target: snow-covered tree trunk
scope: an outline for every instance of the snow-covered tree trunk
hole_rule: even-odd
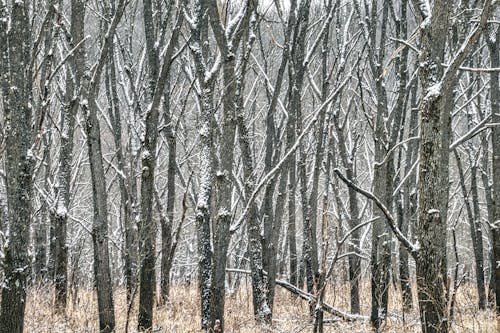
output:
[[[67,231],[67,224],[69,208],[72,163],[73,159],[73,141],[76,115],[78,111],[80,100],[78,94],[85,68],[84,22],[85,10],[85,5],[83,1],[77,0],[72,0],[71,5],[71,25],[70,30],[72,38],[72,47],[79,45],[74,54],[68,61],[69,68],[66,80],[65,104],[61,110],[61,123],[60,150],[58,162],[57,187],[55,190],[56,198],[54,206],[50,215],[54,226],[54,248],[55,252],[54,277],[56,297],[55,298],[55,307],[62,311],[66,308],[67,288],[67,279],[68,251],[66,241]]]
[[[44,128],[44,120],[50,110],[50,97],[52,93],[51,86],[48,81],[51,73],[55,55],[53,51],[54,47],[54,41],[58,34],[58,28],[56,18],[56,0],[52,0],[47,3],[47,8],[46,19],[41,27],[40,36],[44,38],[43,45],[43,57],[41,61],[38,82],[34,84],[44,88],[39,90],[38,99],[34,101],[37,106],[35,113],[35,123],[37,135],[43,142],[43,166],[45,177],[44,191],[51,192],[51,165],[50,146],[53,135],[49,129],[50,125]],[[35,260],[33,264],[33,270],[34,278],[38,281],[43,281],[47,276],[47,220],[48,213],[50,203],[46,199],[42,199],[39,216],[35,221],[33,239],[35,250]],[[54,256],[50,256],[51,263],[53,263]],[[53,278],[52,274],[49,278]]]
[[[156,281],[155,275],[156,241],[156,224],[153,218],[153,209],[154,185],[156,161],[156,148],[158,131],[159,109],[160,105],[159,100],[154,107],[152,101],[157,93],[161,96],[163,92],[155,91],[159,69],[159,62],[158,55],[159,51],[158,36],[155,32],[155,23],[153,19],[153,6],[151,0],[144,0],[143,5],[143,15],[149,72],[148,83],[148,101],[149,105],[146,110],[146,114],[144,118],[145,130],[144,137],[142,138],[141,165],[140,207],[141,207],[140,221],[138,221],[139,250],[140,266],[139,297],[138,327],[139,331],[152,330],[153,318],[154,292]]]
[[[208,26],[206,17],[207,1],[199,0],[194,5],[194,10],[192,24],[192,44],[191,48],[194,60],[196,78],[199,85],[199,106],[201,115],[199,127],[200,143],[199,166],[200,176],[195,215],[196,221],[197,251],[198,249],[199,284],[201,307],[201,328],[205,330],[209,329],[211,317],[211,298],[212,260],[211,220],[212,208],[212,193],[214,178],[214,158],[213,119],[215,111],[213,105],[214,73],[208,76],[205,59],[209,58],[207,47],[203,39],[208,37]]]
[[[247,227],[252,285],[252,289],[254,316],[258,322],[270,324],[272,315],[267,297],[268,293],[267,289],[268,285],[266,276],[264,272],[262,239],[261,235],[263,226],[260,222],[258,214],[258,208],[255,202],[252,202],[248,213]],[[249,131],[244,119],[244,93],[246,68],[253,43],[255,40],[255,31],[256,17],[254,12],[256,4],[252,4],[252,17],[249,31],[244,49],[245,55],[241,57],[241,61],[242,67],[239,73],[239,79],[237,82],[235,94],[237,110],[236,115],[238,130],[238,139],[241,152],[244,180],[244,189],[247,198],[250,198],[255,189],[256,184],[254,168],[254,162],[252,156]]]
[[[210,326],[214,327],[216,320],[220,320],[221,331],[224,331],[225,285],[225,279],[226,275],[225,270],[227,261],[228,249],[231,236],[229,230],[232,219],[232,198],[234,185],[232,180],[233,176],[234,152],[236,125],[236,116],[235,111],[236,103],[235,99],[236,83],[237,78],[235,70],[236,62],[234,53],[236,49],[229,50],[228,45],[219,45],[224,61],[222,68],[223,83],[224,89],[222,95],[222,113],[221,128],[222,132],[219,140],[219,161],[215,179],[216,191],[214,214],[215,219],[213,233],[213,258],[211,294],[211,321]],[[213,9],[209,11],[212,20],[219,22],[218,12]],[[215,34],[218,29],[213,29]],[[238,44],[233,46],[237,48]]]
[[[472,50],[485,27],[488,19],[498,4],[498,1],[494,3],[490,0],[485,1],[479,22],[458,49],[446,70],[442,65],[445,60],[445,51],[450,18],[450,8],[454,2],[447,0],[435,0],[431,10],[419,10],[423,20],[420,26],[421,32],[420,76],[422,96],[420,106],[420,149],[419,154],[420,164],[418,178],[418,212],[417,235],[420,248],[416,260],[417,285],[421,319],[423,332],[447,332],[449,328],[447,305],[446,235],[449,183],[449,157],[451,122],[451,112],[453,107],[456,76],[459,67]],[[428,1],[421,1],[425,4],[424,8],[430,8]]]
[[[160,112],[161,100],[164,95],[164,90],[170,78],[170,70],[184,18],[182,8],[178,8],[173,30],[160,59],[157,41],[159,37],[154,32],[153,11],[151,1],[144,1],[144,22],[148,52],[147,53],[149,65],[149,84],[150,102],[145,114],[145,132],[142,145],[141,202],[141,220],[139,224],[139,237],[141,265],[140,272],[140,291],[138,324],[139,330],[151,330],[153,323],[153,311],[155,283],[155,257],[156,227],[153,217],[153,208],[155,172],[157,158],[156,156],[158,132],[158,123]]]
[[[420,57],[420,75],[423,98],[420,107],[420,120],[421,124],[420,137],[418,188],[418,221],[416,230],[420,249],[416,263],[418,296],[423,333],[438,332],[447,332],[449,324],[447,320],[447,297],[446,244],[449,179],[448,165],[449,161],[450,127],[450,86],[444,92],[440,86],[442,75],[447,32],[449,25],[449,10],[453,1],[445,0],[439,0],[434,3],[431,17],[423,18],[432,20],[428,24],[423,26],[421,33],[422,51]]]
[[[28,252],[31,218],[32,179],[34,158],[31,148],[33,143],[32,130],[32,73],[30,63],[32,47],[32,34],[30,20],[30,1],[14,1],[9,9],[2,2],[3,8],[0,8],[0,23],[2,30],[0,37],[1,46],[0,53],[3,57],[2,66],[8,75],[2,79],[2,93],[6,93],[4,84],[8,84],[8,92],[3,97],[3,102],[6,142],[5,157],[7,198],[9,222],[9,232],[3,265],[5,277],[2,286],[1,295],[0,326],[0,332],[22,333],[23,329],[28,277],[30,273],[30,260]],[[8,25],[11,29],[4,29]],[[10,15],[10,25],[8,21]]]
[[[418,153],[418,144],[416,140],[409,141],[405,159],[404,175],[411,173],[403,186],[403,214],[400,226],[402,233],[406,238],[416,225],[417,204],[416,181],[416,173],[412,171],[412,166],[416,161]],[[409,262],[409,254],[402,244],[399,244],[399,274],[403,303],[403,309],[408,312],[413,306],[413,299],[411,285],[411,280]],[[408,137],[416,137],[418,134],[418,112],[416,108],[417,98],[417,87],[415,84],[411,92],[409,114],[409,121],[408,126],[409,128]]]

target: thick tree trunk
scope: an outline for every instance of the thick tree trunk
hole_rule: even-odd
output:
[[[141,212],[138,227],[140,264],[139,299],[138,327],[139,331],[151,330],[153,326],[153,314],[154,292],[156,281],[155,276],[156,226],[153,217],[153,209],[154,185],[156,161],[157,126],[159,117],[159,104],[153,105],[154,94],[163,94],[155,90],[159,70],[158,47],[157,41],[159,36],[155,33],[155,23],[153,20],[153,9],[151,0],[145,0],[143,10],[148,62],[149,66],[149,101],[150,105],[146,111],[145,124],[145,132],[142,144],[141,160],[142,164],[140,195]]]
[[[192,30],[192,38],[194,47],[193,54],[196,72],[196,77],[200,86],[199,104],[200,108],[200,141],[199,166],[200,177],[195,214],[199,273],[198,272],[201,312],[201,328],[205,330],[209,329],[211,317],[211,305],[210,298],[211,294],[212,262],[211,216],[212,210],[212,191],[214,179],[213,124],[214,111],[213,102],[213,91],[214,85],[212,77],[206,80],[206,65],[204,60],[208,55],[208,51],[202,40],[208,36],[208,28],[206,16],[207,6],[206,2],[199,0],[194,7],[194,16],[196,24]]]
[[[152,212],[155,187],[154,186],[155,176],[159,113],[161,105],[161,100],[170,79],[170,70],[175,49],[185,15],[178,9],[171,37],[166,46],[160,60],[158,54],[157,36],[154,31],[154,25],[151,1],[144,1],[144,22],[147,46],[149,51],[147,54],[150,67],[149,80],[150,103],[145,118],[145,132],[142,146],[141,203],[141,220],[139,224],[139,245],[141,259],[140,278],[140,292],[138,322],[139,330],[148,330],[152,329],[154,295],[155,285],[155,256],[156,226],[154,222]]]
[[[236,128],[236,95],[235,61],[234,56],[228,57],[223,63],[223,81],[225,89],[223,95],[222,136],[219,142],[220,162],[216,180],[216,200],[214,232],[213,238],[214,242],[211,295],[211,328],[215,325],[216,320],[220,321],[221,330],[224,330],[225,286],[225,271],[227,260],[227,255],[229,244],[231,237],[229,230],[232,218],[232,201],[233,187],[232,180],[234,156],[234,148]]]
[[[2,31],[4,45],[8,50],[8,57],[3,59],[4,68],[8,73],[10,87],[8,96],[4,96],[3,104],[5,126],[11,130],[6,132],[6,148],[5,152],[6,182],[9,222],[9,241],[5,249],[5,257],[3,263],[5,276],[1,291],[0,332],[23,333],[24,314],[26,299],[27,280],[30,273],[30,260],[28,252],[29,237],[31,220],[31,207],[33,160],[31,149],[32,143],[32,124],[31,89],[32,75],[30,65],[32,37],[29,10],[30,5],[28,1],[14,1],[12,5],[10,15],[10,28],[7,36],[4,35],[7,30]],[[1,18],[7,17],[8,8],[4,7],[0,11]]]
[[[200,160],[199,162],[201,174],[200,185],[196,210],[197,239],[199,262],[199,283],[201,303],[201,325],[202,329],[208,329],[211,316],[211,302],[210,302],[212,267],[211,230],[211,198],[213,182],[214,166],[212,150],[213,143],[212,124],[213,109],[212,106],[212,96],[208,89],[204,90],[204,94],[201,101],[202,105],[201,143]]]
[[[440,0],[435,2],[432,10],[431,23],[421,31],[422,51],[420,57],[420,74],[423,98],[420,107],[420,138],[418,186],[418,220],[416,232],[420,248],[416,262],[417,286],[422,329],[423,333],[447,332],[449,324],[447,310],[448,289],[446,265],[446,244],[448,197],[450,125],[450,92],[438,90],[443,71],[444,52],[448,27],[449,9],[453,3],[448,0]]]

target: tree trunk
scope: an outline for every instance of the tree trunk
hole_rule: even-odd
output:
[[[229,244],[231,237],[229,230],[232,218],[232,203],[233,187],[232,180],[234,156],[234,149],[236,126],[235,102],[236,82],[239,78],[235,78],[235,63],[234,55],[230,57],[223,51],[224,57],[227,57],[222,66],[224,90],[222,100],[222,136],[219,141],[220,162],[218,166],[216,181],[216,196],[215,219],[213,239],[213,248],[214,246],[212,273],[211,300],[211,321],[210,326],[214,327],[216,320],[220,321],[221,331],[224,331],[225,286],[225,272],[227,260],[227,255]]]
[[[125,0],[119,0],[114,14],[102,42],[102,48],[92,72],[90,81],[84,86],[82,99],[80,103],[85,115],[85,128],[92,185],[93,203],[93,223],[92,236],[94,251],[94,274],[97,292],[97,298],[99,318],[99,330],[105,333],[113,331],[115,326],[113,295],[110,266],[110,258],[108,244],[108,229],[107,192],[101,142],[100,124],[97,115],[98,106],[96,101],[99,90],[102,71],[108,58],[111,44],[118,24],[123,14],[126,4]]]
[[[61,130],[59,164],[57,179],[58,186],[56,190],[57,198],[55,209],[51,214],[51,225],[54,225],[55,251],[54,279],[56,296],[55,297],[55,306],[57,311],[64,311],[66,307],[67,293],[67,280],[68,250],[66,242],[71,180],[71,171],[73,158],[73,140],[75,124],[75,120],[79,105],[78,91],[81,85],[81,81],[85,68],[85,44],[80,44],[74,55],[69,58],[69,64],[74,73],[74,77],[68,73],[66,80],[65,106],[61,109]],[[74,47],[83,42],[84,34],[84,27],[85,5],[83,1],[76,0],[72,0],[71,5],[71,24],[72,46]]]
[[[94,272],[97,291],[97,295],[99,315],[99,323],[100,331],[105,332],[112,332],[115,326],[114,309],[112,294],[112,285],[110,267],[110,260],[108,244],[108,223],[107,200],[107,191],[105,183],[105,173],[103,165],[99,122],[97,116],[97,106],[95,100],[95,96],[90,95],[88,108],[84,105],[87,110],[86,127],[87,141],[92,182],[94,213],[92,235],[94,250]]]
[[[165,90],[164,103],[164,117],[166,126],[165,128],[168,145],[168,156],[167,179],[166,220],[161,226],[161,237],[162,241],[161,250],[162,254],[161,261],[160,294],[160,298],[162,302],[166,302],[169,296],[170,282],[170,274],[173,258],[169,257],[171,252],[172,242],[172,229],[174,221],[174,213],[176,189],[175,181],[177,169],[176,170],[177,148],[176,135],[173,129],[171,116],[170,113],[170,102],[169,104],[170,95],[169,90],[170,88],[168,84]]]
[[[416,225],[417,213],[416,172],[412,170],[412,166],[416,162],[418,151],[418,144],[415,139],[408,143],[408,147],[405,158],[405,174],[412,172],[404,184],[403,190],[404,194],[403,201],[403,217],[401,223],[400,228],[404,236],[408,238],[411,228]],[[409,263],[409,253],[401,243],[399,247],[400,260],[399,269],[404,311],[409,312],[413,305],[411,282]],[[415,85],[412,90],[411,95],[411,99],[409,113],[409,126],[410,130],[408,134],[409,137],[416,137],[418,134],[418,122],[417,98],[417,86]]]
[[[492,255],[492,265],[496,263],[492,268],[494,279],[493,283],[490,283],[490,288],[494,285],[496,304],[496,312],[500,315],[500,265],[497,265],[500,261],[500,174],[500,126],[492,126],[492,156],[493,186],[493,196],[494,208],[493,225],[491,229],[492,235],[492,244],[493,248]],[[492,119],[491,120],[492,124],[496,124],[500,123],[500,99],[499,76],[499,72],[490,72],[490,95]],[[500,28],[497,27],[496,34],[490,33],[487,40],[490,53],[490,60],[491,66],[500,66],[500,57],[498,43],[500,39]]]
[[[469,195],[467,190],[463,168],[460,156],[457,150],[454,151],[460,180],[460,185],[465,204],[470,230],[470,235],[472,240],[476,272],[476,284],[478,295],[478,301],[479,309],[484,310],[486,305],[486,298],[484,281],[483,258],[482,233],[480,224],[477,223],[480,220],[478,199],[476,173],[477,175],[477,165],[471,165],[471,194],[473,205],[469,200]]]
[[[277,176],[267,184],[263,200],[262,215],[264,230],[262,241],[263,257],[263,269],[268,272],[267,287],[267,300],[272,314],[274,302],[275,282],[278,269],[278,257],[277,259],[279,237],[282,225],[282,218],[284,210],[285,194],[288,171],[284,166],[281,171],[278,189],[275,211],[273,215],[273,203],[274,191],[277,180]],[[279,157],[280,146],[276,140],[276,129],[274,117],[283,81],[286,66],[289,60],[291,47],[290,42],[295,20],[295,15],[296,1],[291,1],[288,21],[285,36],[284,46],[274,88],[266,118],[266,130],[264,175],[271,171],[274,153],[274,161]]]
[[[172,60],[184,17],[183,13],[178,9],[172,34],[161,57],[162,64],[159,68],[160,61],[158,54],[157,36],[154,32],[154,23],[152,13],[151,1],[144,1],[144,23],[148,48],[148,61],[150,66],[149,79],[149,91],[151,99],[145,118],[145,133],[142,145],[141,204],[141,220],[139,224],[139,245],[141,259],[140,278],[140,292],[138,322],[139,330],[148,330],[152,329],[154,295],[155,285],[155,255],[156,227],[152,216],[153,208],[155,171],[158,130],[159,110],[161,106],[161,99],[164,95],[165,88],[170,79],[170,71]]]
[[[31,149],[32,143],[32,102],[31,89],[32,75],[30,65],[32,37],[29,14],[30,10],[30,5],[28,1],[14,1],[12,5],[10,15],[10,29],[1,32],[8,54],[3,63],[8,74],[10,86],[9,93],[3,100],[4,119],[6,127],[11,129],[6,133],[5,164],[9,222],[9,241],[5,249],[5,256],[3,264],[5,276],[1,292],[0,332],[23,333],[24,314],[26,299],[27,280],[30,273],[30,260],[28,252],[29,236],[31,220],[31,200],[32,190],[33,158]],[[0,11],[1,19],[8,17],[8,9],[4,6]]]
[[[388,105],[382,66],[385,54],[385,38],[388,21],[389,3],[384,0],[382,11],[382,19],[379,33],[375,28],[371,31],[370,64],[376,78],[375,83],[377,102],[377,109],[374,138],[374,147],[375,153],[374,157],[373,194],[382,201],[385,206],[391,209],[392,200],[393,154],[386,148],[391,144],[389,134],[386,130],[388,114]],[[371,282],[372,303],[370,320],[375,329],[379,329],[387,314],[388,305],[391,257],[391,234],[383,212],[377,206],[373,206],[373,216],[378,216],[372,227],[371,269],[372,273]],[[371,25],[377,25],[378,7],[374,1],[371,14]],[[380,41],[378,47],[376,41],[378,32],[380,36]],[[392,130],[398,133],[398,129]]]

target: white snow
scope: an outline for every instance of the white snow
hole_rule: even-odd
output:
[[[441,82],[439,82],[434,84],[427,89],[427,93],[425,97],[425,100],[429,100],[434,99],[440,96],[441,94]]]
[[[63,217],[67,216],[68,211],[66,206],[64,204],[60,203],[59,203],[57,207],[56,214],[61,217]]]

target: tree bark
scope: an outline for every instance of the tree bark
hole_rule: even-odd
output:
[[[113,294],[110,266],[110,258],[108,244],[108,227],[107,192],[104,169],[100,127],[97,111],[98,107],[96,100],[99,90],[102,71],[108,58],[111,44],[118,24],[123,14],[126,4],[126,0],[119,0],[116,11],[106,31],[97,63],[94,65],[89,82],[84,85],[82,98],[80,102],[85,116],[85,127],[92,184],[93,202],[93,221],[92,236],[94,251],[94,274],[97,292],[97,298],[99,318],[99,330],[104,333],[113,332],[115,325]]]
[[[30,273],[30,261],[28,250],[31,216],[32,179],[34,160],[32,149],[32,102],[31,90],[32,74],[30,65],[32,41],[32,34],[29,13],[31,4],[27,1],[14,1],[9,14],[6,6],[1,10],[1,19],[6,18],[10,14],[10,30],[2,30],[4,46],[3,55],[8,55],[3,61],[4,69],[8,72],[9,90],[3,101],[8,103],[3,105],[5,126],[10,129],[6,132],[5,164],[6,168],[6,183],[9,223],[9,241],[5,250],[5,256],[3,264],[5,276],[1,292],[2,306],[0,312],[0,332],[22,333],[23,329],[27,287],[27,280]]]
[[[200,114],[200,153],[199,160],[200,180],[195,213],[199,272],[198,274],[201,306],[201,328],[205,330],[209,329],[211,317],[211,304],[210,299],[212,271],[211,217],[212,207],[212,191],[214,179],[213,138],[213,119],[215,111],[213,105],[213,76],[206,79],[206,65],[205,61],[207,54],[206,48],[203,44],[203,40],[208,34],[208,27],[205,13],[207,9],[205,1],[199,0],[194,4],[194,19],[195,25],[192,29],[193,53],[196,77],[198,81],[200,91],[199,100]]]
[[[476,274],[476,284],[478,295],[478,301],[479,309],[484,310],[486,305],[486,298],[484,280],[482,236],[481,227],[478,221],[480,221],[476,174],[477,174],[477,165],[471,165],[471,195],[469,195],[465,181],[465,176],[463,170],[462,162],[459,154],[456,149],[454,153],[460,180],[460,185],[465,204],[466,211],[470,229],[470,234],[473,246],[473,250],[475,262]],[[472,206],[471,203],[469,197],[472,197]]]
[[[493,285],[495,291],[496,307],[496,313],[500,315],[500,265],[498,264],[500,261],[500,125],[492,126],[492,150],[493,194],[494,211],[493,222],[491,229],[493,250],[492,255],[492,276],[493,280],[490,284],[490,289]],[[492,72],[490,75],[490,95],[492,119],[491,120],[492,124],[496,124],[500,123],[500,99],[499,76],[499,72]],[[490,54],[490,60],[491,66],[500,66],[500,57],[498,43],[500,39],[500,28],[497,28],[496,34],[490,32],[487,42]]]
[[[391,144],[389,134],[386,130],[388,114],[387,94],[384,81],[382,64],[385,56],[385,39],[388,23],[389,5],[388,1],[383,1],[382,8],[382,19],[379,31],[374,27],[378,25],[378,6],[375,0],[371,13],[371,23],[372,27],[370,37],[370,64],[375,76],[375,86],[377,101],[377,110],[374,137],[374,148],[375,152],[374,161],[373,189],[374,195],[380,199],[384,205],[390,209],[392,204],[392,184],[394,165],[393,155],[387,148]],[[383,213],[378,207],[373,206],[373,216],[380,217],[373,223],[372,230],[371,267],[372,275],[371,279],[372,296],[372,303],[370,320],[375,329],[379,329],[387,314],[388,306],[391,257],[391,235]],[[380,42],[377,46],[377,34],[380,34]],[[393,129],[397,134],[399,129]]]
[[[54,234],[51,238],[55,238],[55,263],[54,267],[55,271],[54,279],[55,285],[55,306],[57,311],[64,311],[66,307],[68,271],[67,267],[68,263],[68,250],[66,242],[67,230],[67,224],[70,200],[71,180],[71,172],[73,157],[73,141],[76,115],[78,111],[79,103],[79,99],[78,92],[81,87],[81,81],[84,74],[85,66],[84,24],[85,10],[85,5],[83,1],[76,0],[72,0],[71,5],[71,25],[70,30],[72,38],[72,47],[79,46],[74,55],[70,57],[69,62],[70,69],[74,74],[68,74],[66,80],[65,106],[61,109],[61,131],[58,175],[57,176],[58,182],[56,201],[54,209],[51,213],[51,218],[54,226]]]

